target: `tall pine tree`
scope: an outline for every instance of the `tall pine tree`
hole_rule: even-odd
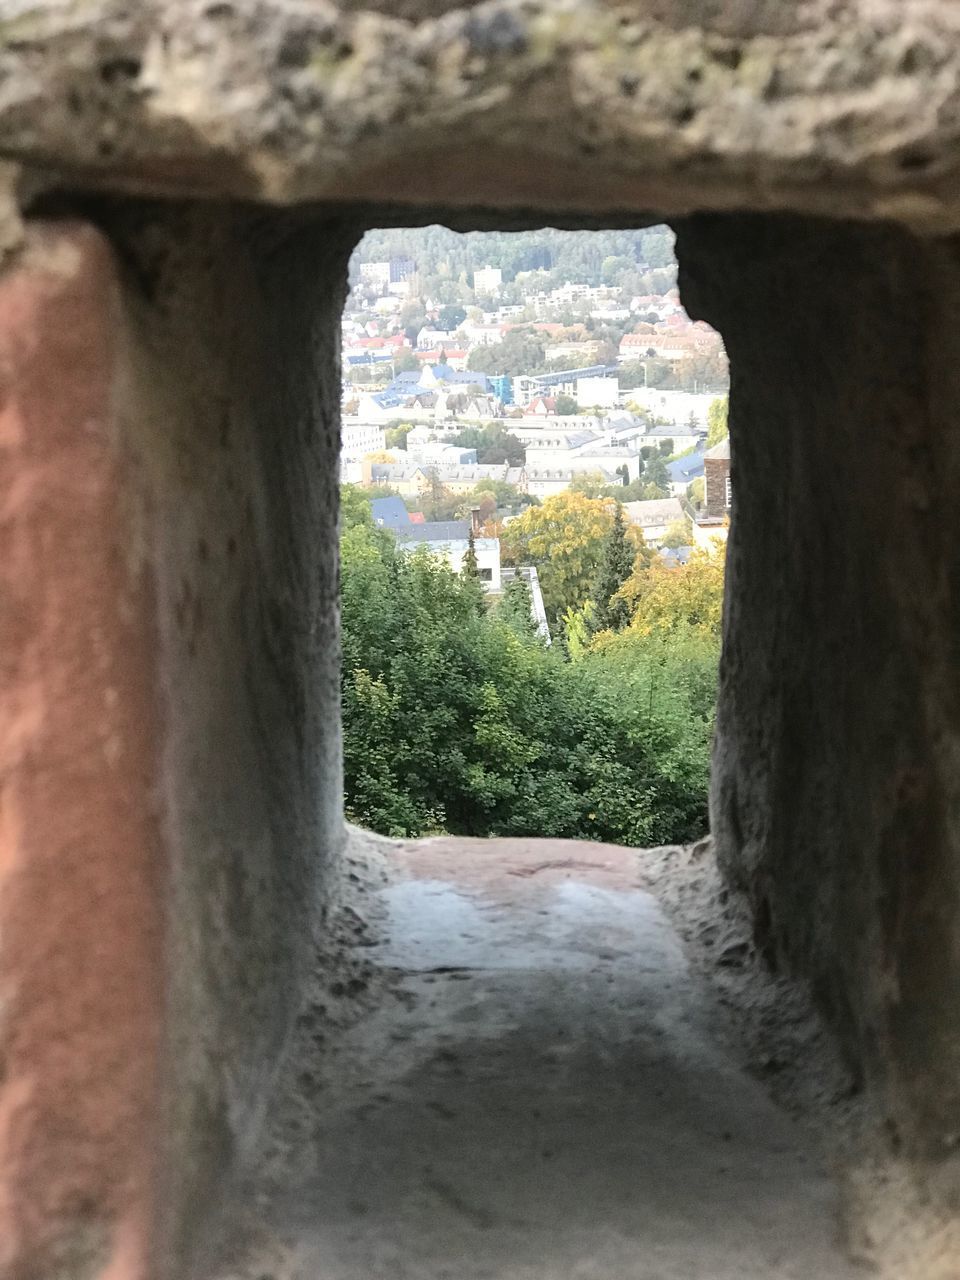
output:
[[[612,527],[606,539],[593,593],[594,613],[591,625],[595,631],[610,630],[621,630],[629,623],[630,611],[627,602],[621,598],[614,598],[632,572],[636,551],[628,539],[622,504],[617,503]]]

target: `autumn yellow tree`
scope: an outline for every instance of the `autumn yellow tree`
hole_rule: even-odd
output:
[[[555,622],[567,609],[579,609],[590,596],[606,540],[614,521],[614,504],[611,500],[587,497],[581,493],[568,490],[548,498],[538,507],[532,507],[504,527],[501,539],[501,554],[506,565],[533,564],[537,567],[546,610],[551,621]]]
[[[659,557],[647,567],[639,564],[620,592],[631,608],[630,629],[644,634],[667,633],[688,628],[719,637],[721,628],[724,575],[725,547],[716,546],[711,551],[693,551],[686,565],[672,566]]]
[[[721,442],[728,434],[728,397],[718,397],[712,401],[708,407],[707,416],[708,431],[707,440],[707,447],[711,447]]]

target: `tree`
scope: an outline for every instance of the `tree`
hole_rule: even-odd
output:
[[[513,608],[476,608],[476,586],[423,549],[400,551],[388,531],[359,524],[342,535],[342,676],[345,804],[350,819],[389,835],[404,837],[447,830],[458,834],[570,837],[644,846],[696,839],[706,830],[706,799],[718,642],[703,630],[603,632],[592,638],[584,627],[577,662],[566,661],[562,645],[544,646],[532,630],[522,586],[508,588]]]
[[[715,398],[710,404],[707,411],[707,423],[708,427],[707,444],[708,448],[720,443],[728,434],[728,397]]]
[[[442,483],[437,472],[431,469],[428,474],[428,487],[421,495],[422,507],[426,520],[431,522],[452,519],[459,504],[459,499],[446,488]]]
[[[532,593],[526,580],[519,575],[506,581],[501,598],[496,609],[496,617],[519,634],[532,637],[538,633],[533,616]]]
[[[464,427],[454,438],[453,443],[463,448],[476,448],[478,464],[491,464],[506,463],[512,466],[521,466],[525,459],[525,449],[520,440],[498,423],[488,423],[481,427]]]
[[[693,480],[687,488],[686,495],[689,502],[698,510],[705,504],[705,480],[702,476]]]
[[[578,472],[573,476],[569,487],[571,491],[583,494],[591,498],[597,498],[606,496],[605,491],[609,487],[602,471],[594,470]]]
[[[536,564],[548,618],[555,622],[569,608],[578,608],[589,598],[602,555],[606,537],[613,524],[613,504],[601,499],[592,499],[574,491],[568,490],[548,498],[538,507],[532,507],[506,526],[501,541],[501,553],[508,564]]]
[[[571,416],[580,413],[580,408],[576,400],[568,394],[562,393],[556,397],[555,406],[556,412],[558,416]]]
[[[629,542],[622,506],[617,502],[611,528],[605,540],[602,556],[593,592],[594,615],[592,624],[596,630],[620,630],[629,622],[630,612],[628,602],[619,595],[620,590],[631,574],[636,556],[636,548]]]
[[[467,365],[468,369],[489,374],[514,376],[542,372],[546,368],[544,342],[537,332],[526,328],[517,328],[507,332],[501,342],[475,348],[469,355]]]
[[[409,423],[404,423],[396,426],[387,427],[385,433],[385,441],[388,450],[399,449],[406,449],[408,435],[413,429],[413,424]]]
[[[629,273],[633,273],[636,267],[636,262],[632,257],[624,255],[610,255],[603,260],[601,268],[601,280],[603,284],[612,286],[620,284],[622,278]]]
[[[527,505],[539,505],[539,500],[532,495],[521,493],[516,486],[505,481],[497,479],[487,479],[479,482],[474,491],[477,498],[489,495],[493,497],[496,508],[511,511]]]
[[[340,526],[343,531],[359,526],[373,527],[373,520],[370,505],[370,500],[360,487],[350,484],[343,484],[340,491]]]
[[[475,535],[473,529],[471,528],[468,535],[468,549],[464,558],[461,572],[464,577],[479,581],[479,569],[476,552]]]
[[[638,567],[622,587],[622,594],[631,609],[630,627],[644,634],[677,632],[692,629],[718,638],[721,630],[724,579],[725,547],[719,546],[710,551],[695,550],[685,566],[675,567],[659,558],[646,567]]]
[[[412,350],[404,350],[394,359],[394,369],[395,373],[418,370],[420,367],[420,362]]]
[[[451,332],[459,328],[464,322],[466,318],[466,309],[461,305],[447,304],[441,307],[438,313],[437,327],[447,332]]]
[[[693,536],[692,525],[688,517],[669,522],[661,542],[662,547],[671,548],[687,547],[693,545]]]
[[[665,460],[662,456],[654,456],[647,461],[643,475],[644,479],[643,493],[645,500],[670,497],[670,482]]]

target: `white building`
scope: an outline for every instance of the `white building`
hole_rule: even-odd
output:
[[[371,262],[360,264],[359,270],[360,280],[365,284],[384,288],[390,283],[390,262]]]
[[[585,471],[596,474],[600,483],[612,485],[622,483],[622,477],[597,466],[587,468],[563,467],[541,467],[527,463],[525,468],[526,492],[542,500],[568,490],[576,479],[583,475]]]
[[[657,545],[665,535],[670,524],[683,519],[684,511],[680,499],[672,498],[628,502],[623,504],[624,512],[631,524],[640,529],[646,542],[652,545]]]
[[[354,421],[346,418],[341,424],[341,458],[349,460],[359,459],[365,454],[385,450],[385,429],[375,423]]]
[[[455,573],[461,573],[468,552],[471,523],[467,521],[443,521],[409,525],[396,531],[397,544],[400,549],[412,551],[422,547],[443,558]],[[480,579],[486,591],[499,592],[501,588],[500,539],[484,537],[475,532],[474,545]]]
[[[474,448],[466,448],[442,442],[412,442],[408,435],[406,453],[408,458],[418,463],[439,467],[446,466],[456,467],[467,464],[476,464],[478,451]]]
[[[694,545],[703,550],[712,551],[727,542],[729,531],[729,520],[725,517],[718,517],[700,516],[693,524],[693,537]]]
[[[423,326],[417,335],[417,349],[422,350],[432,350],[443,344],[451,344],[453,340],[452,335],[447,331],[427,326]]]
[[[460,331],[471,346],[484,346],[496,344],[502,340],[504,332],[503,327],[497,324],[482,324],[466,323],[460,326]]]
[[[502,283],[502,269],[495,267],[484,267],[474,272],[474,290],[477,295],[493,295],[499,293]]]
[[[718,396],[714,393],[689,392],[678,390],[664,390],[648,387],[638,387],[627,393],[628,398],[657,419],[669,424],[692,426],[694,421],[704,432],[707,427],[707,411],[710,405]]]
[[[619,379],[615,377],[592,376],[578,379],[576,383],[576,399],[581,408],[606,407],[617,407],[619,403]]]

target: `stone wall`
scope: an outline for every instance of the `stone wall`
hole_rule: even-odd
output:
[[[712,813],[725,871],[752,899],[760,941],[773,961],[808,975],[902,1148],[942,1170],[960,1135],[960,749],[957,485],[957,233],[960,223],[960,8],[927,0],[696,4],[689,0],[410,0],[402,6],[298,0],[49,0],[6,5],[0,24],[0,647],[4,669],[0,766],[0,998],[4,1011],[0,1109],[0,1273],[24,1280],[51,1275],[184,1280],[216,1198],[248,1153],[292,1021],[341,835],[335,593],[337,346],[347,250],[368,222],[452,220],[463,226],[677,222],[685,303],[723,332],[732,363],[731,425],[737,497],[731,544]]]
[[[204,1236],[212,1211],[250,1149],[301,994],[342,836],[336,602],[338,332],[350,239],[336,222],[305,229],[235,210],[138,207],[98,209],[102,233],[53,222],[31,228],[26,253],[1,282],[0,331],[5,381],[2,460],[4,608],[4,880],[0,974],[6,1065],[0,1118],[0,1274],[18,1277],[85,1274],[182,1277]]]
[[[896,229],[743,216],[694,219],[680,227],[679,246],[684,304],[722,330],[731,361],[730,429],[738,499],[731,531],[711,820],[724,870],[751,896],[760,940],[772,959],[808,976],[865,1081],[880,1091],[896,1142],[916,1156],[942,1158],[954,1152],[960,1132],[960,954],[956,945],[960,892],[960,681],[958,675],[960,536],[955,504],[960,462],[955,410],[960,392],[958,247],[951,241],[919,241]]]

